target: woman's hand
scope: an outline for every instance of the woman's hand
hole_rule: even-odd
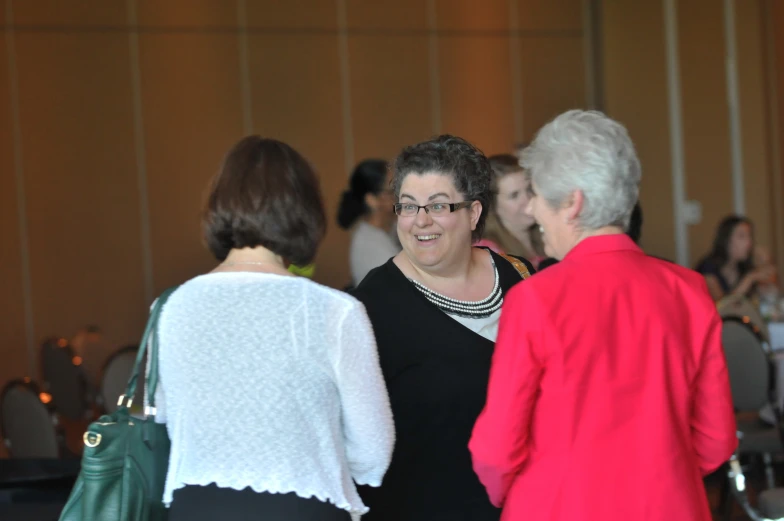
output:
[[[765,265],[757,268],[748,274],[752,279],[756,283],[772,282],[776,274],[776,268],[772,265]]]

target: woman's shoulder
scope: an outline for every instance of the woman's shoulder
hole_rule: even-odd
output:
[[[400,270],[394,263],[394,256],[385,263],[369,271],[359,285],[350,291],[350,294],[365,304],[386,300],[400,289],[401,283],[405,281],[405,277]]]
[[[499,273],[501,279],[502,285],[510,287],[516,283],[527,279],[532,275],[536,273],[536,269],[529,260],[521,256],[498,253],[488,250]]]
[[[272,297],[282,306],[289,306],[306,302],[322,306],[328,303],[347,306],[356,305],[357,300],[345,292],[329,287],[302,276],[275,274],[255,272],[218,272],[197,276],[180,285],[172,295],[170,302],[178,303],[195,302],[205,299],[211,302],[219,301],[223,298],[233,300],[239,297],[251,304],[255,296],[267,303]]]
[[[487,238],[484,238],[479,241],[473,244],[474,247],[481,247],[488,248],[496,253],[503,255],[505,253],[501,246],[496,242]]]
[[[713,260],[708,258],[704,258],[699,262],[695,268],[695,271],[704,275],[718,275],[720,272],[720,268]]]

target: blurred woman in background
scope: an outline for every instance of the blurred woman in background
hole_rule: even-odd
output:
[[[742,216],[731,215],[721,221],[716,232],[711,252],[697,264],[696,270],[705,277],[711,295],[716,302],[728,296],[754,297],[758,285],[772,282],[775,275],[775,268],[770,264],[756,266],[754,261],[755,253],[753,226],[750,220]]]
[[[389,186],[390,181],[386,162],[376,159],[369,159],[358,164],[351,176],[349,189],[343,194],[337,218],[340,227],[347,230],[357,224],[353,230],[349,254],[350,267],[353,285],[358,285],[371,269],[381,265],[399,252],[400,248],[391,235],[391,227],[394,221],[393,200]]]
[[[544,257],[538,228],[535,224],[533,218],[525,212],[529,198],[527,194],[528,181],[517,157],[510,154],[500,154],[488,157],[492,170],[492,184],[493,200],[487,217],[485,229],[482,239],[474,245],[488,247],[497,253],[521,256],[531,261],[535,267]]]

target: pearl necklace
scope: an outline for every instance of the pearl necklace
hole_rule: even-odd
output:
[[[499,280],[498,270],[494,267],[495,277],[493,289],[488,297],[479,301],[467,301],[450,298],[434,291],[415,280],[409,279],[418,290],[433,304],[445,313],[466,318],[487,318],[500,309],[503,302],[503,298]]]

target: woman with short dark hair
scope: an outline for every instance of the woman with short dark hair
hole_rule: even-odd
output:
[[[397,231],[404,250],[368,275],[353,293],[366,306],[378,341],[380,361],[389,390],[397,434],[393,461],[381,489],[362,491],[371,510],[367,521],[497,521],[499,516],[473,472],[467,446],[472,426],[484,403],[490,364],[502,303],[508,290],[534,271],[526,260],[497,254],[488,249],[471,247],[481,236],[492,195],[490,162],[480,150],[460,137],[445,135],[404,148],[395,161],[392,185],[396,197]]]
[[[294,521],[348,520],[367,511],[353,483],[379,486],[390,460],[394,437],[391,414],[371,328],[363,306],[350,296],[288,273],[288,264],[306,265],[312,261],[325,232],[325,218],[318,180],[308,162],[287,144],[251,135],[234,146],[213,181],[204,214],[205,241],[220,264],[211,272],[191,279],[177,289],[164,306],[160,320],[160,379],[157,420],[165,422],[171,439],[171,453],[163,500],[171,506],[169,521],[264,519]]]

